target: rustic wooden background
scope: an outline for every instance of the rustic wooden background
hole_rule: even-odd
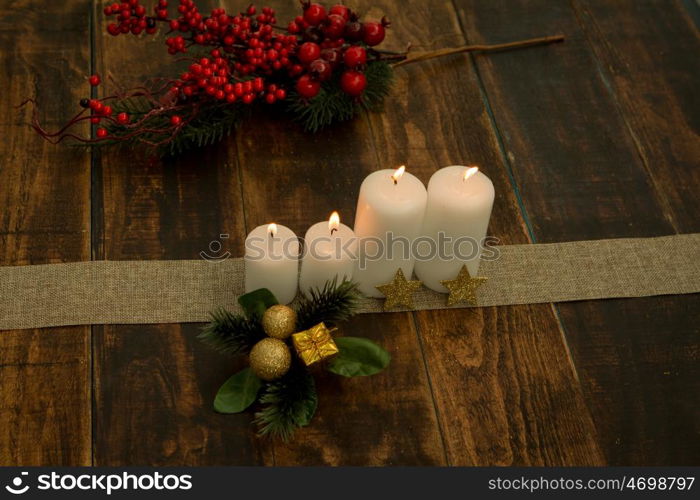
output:
[[[452,163],[477,163],[495,183],[497,196],[490,232],[506,244],[700,232],[700,64],[699,9],[694,0],[461,0],[437,2],[374,0],[347,1],[370,17],[388,16],[393,22],[386,47],[430,49],[473,43],[495,43],[551,34],[566,34],[565,44],[490,55],[463,55],[398,69],[396,86],[383,114],[371,114],[311,137],[286,121],[259,116],[223,145],[164,162],[106,151],[93,154],[45,143],[28,128],[29,111],[13,107],[29,95],[41,100],[43,118],[54,127],[69,117],[89,90],[85,77],[95,71],[129,82],[172,71],[162,40],[106,36],[101,0],[17,0],[0,7],[0,265],[17,265],[107,259],[191,259],[226,232],[225,249],[239,256],[247,230],[274,217],[300,234],[335,208],[351,221],[358,187],[367,172],[404,163],[426,183],[434,169]],[[103,326],[0,332],[0,464],[9,465],[343,464],[348,465],[653,465],[700,464],[700,371],[698,367],[700,295],[361,316],[344,328],[378,340],[393,353],[393,364],[383,375],[361,380],[323,379],[316,420],[287,445],[255,438],[249,414],[222,416],[210,410],[215,390],[234,370],[230,360],[207,349],[195,339],[201,325]],[[293,0],[269,0],[281,19],[291,18],[299,7]]]

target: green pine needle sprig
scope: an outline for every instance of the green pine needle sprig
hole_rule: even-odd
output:
[[[312,289],[308,298],[302,294],[297,307],[297,329],[305,330],[321,322],[331,325],[339,323],[348,319],[354,315],[361,295],[355,283],[345,280],[338,284],[335,279],[326,283],[322,289]]]
[[[143,123],[139,128],[148,131],[139,134],[125,143],[159,144],[158,153],[162,156],[175,156],[189,149],[205,147],[217,143],[233,131],[244,115],[244,105],[238,104],[214,103],[196,109],[156,113],[145,119]],[[115,115],[121,112],[129,113],[132,122],[137,122],[154,109],[154,104],[148,99],[142,96],[133,96],[115,101],[113,106]],[[109,135],[114,137],[114,140],[94,144],[101,145],[120,144],[120,138],[132,133],[133,129],[109,122],[107,126]],[[171,115],[186,113],[182,118],[187,122],[179,129],[171,133],[168,125]],[[187,116],[187,113],[197,113],[193,116]]]
[[[317,403],[317,396],[314,379],[306,368],[295,362],[289,372],[280,379],[267,383],[259,400],[263,408],[256,413],[254,422],[259,426],[259,434],[264,436],[277,437],[287,441],[297,428],[308,425],[316,411]]]
[[[247,319],[243,316],[234,314],[221,308],[211,313],[211,322],[205,326],[199,336],[199,339],[213,348],[223,353],[230,354],[247,354],[254,345],[260,340],[266,336],[259,321]]]

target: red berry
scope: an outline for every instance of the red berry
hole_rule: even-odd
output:
[[[342,36],[344,32],[346,21],[342,16],[338,15],[329,16],[326,24],[323,29],[324,34],[329,38],[336,39]]]
[[[261,92],[264,88],[264,82],[262,78],[256,78],[253,82],[253,89],[257,92]]]
[[[125,124],[129,123],[129,116],[126,112],[122,112],[118,114],[117,114],[116,118],[117,122],[121,124]]]
[[[357,97],[361,95],[365,89],[367,83],[365,75],[359,71],[349,70],[342,74],[340,82],[342,90],[350,96]]]
[[[119,35],[121,31],[119,27],[116,23],[111,23],[107,26],[107,30],[110,35],[114,36]]]
[[[362,23],[355,21],[351,21],[346,24],[344,32],[345,37],[349,39],[354,41],[358,41],[362,40],[364,31]]]
[[[265,99],[268,104],[272,104],[276,101],[276,97],[274,93],[269,93],[265,95]]]
[[[173,115],[172,117],[171,115],[170,121],[171,125],[178,127],[182,122],[182,118],[181,117],[177,115]]]
[[[93,116],[90,118],[90,122],[93,124],[99,124],[101,120],[99,116]]]
[[[113,111],[110,105],[105,105],[102,110],[102,114],[105,116],[111,116]]]
[[[338,15],[342,17],[347,21],[350,17],[350,10],[347,6],[341,5],[334,5],[329,11],[329,15]]]
[[[317,79],[321,81],[325,81],[329,79],[332,75],[332,68],[331,64],[327,61],[323,59],[317,59],[311,63],[309,67],[310,71]]]
[[[302,44],[299,50],[298,55],[301,62],[305,64],[308,64],[317,59],[321,55],[321,50],[318,44],[311,42],[307,42]]]
[[[344,58],[345,65],[351,68],[355,68],[362,65],[366,64],[367,56],[366,51],[363,47],[357,46],[351,46],[345,51]]]
[[[309,99],[314,97],[319,94],[320,88],[320,83],[309,75],[304,75],[297,80],[296,88],[297,92],[303,97]]]
[[[91,86],[98,86],[101,82],[100,76],[97,74],[95,74],[89,77],[89,82]]]
[[[300,32],[300,28],[298,24],[295,22],[293,21],[289,23],[287,30],[290,34],[291,33],[295,34]]]
[[[275,96],[278,100],[282,100],[286,98],[287,92],[286,94],[286,90],[282,89],[277,89],[275,92]]]
[[[96,132],[98,138],[104,138],[108,135],[108,131],[104,128],[98,128]]]
[[[102,111],[103,105],[101,101],[95,99],[91,99],[89,105],[90,109],[98,113]]]
[[[326,19],[326,13],[325,9],[322,5],[315,3],[305,5],[304,9],[304,19],[309,25],[313,26],[317,26]]]
[[[341,61],[340,51],[336,49],[331,48],[327,48],[322,51],[321,57],[330,63],[332,67],[336,67]]]
[[[371,46],[375,46],[379,44],[384,40],[385,36],[385,29],[382,23],[375,22],[368,22],[364,24],[363,36],[363,40],[367,45]]]

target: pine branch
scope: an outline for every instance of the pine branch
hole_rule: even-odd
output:
[[[202,106],[194,105],[171,112],[159,112],[152,102],[141,95],[115,100],[113,107],[113,115],[123,112],[128,113],[133,123],[143,120],[139,127],[143,132],[133,137],[126,137],[135,132],[133,128],[110,122],[106,123],[109,136],[115,139],[92,144],[96,146],[121,144],[125,145],[144,144],[149,145],[158,144],[158,153],[162,156],[175,156],[189,149],[205,147],[217,143],[233,131],[244,115],[243,109],[248,107],[239,104],[215,103]],[[169,126],[170,116],[176,114],[180,115],[186,123],[174,132]]]
[[[373,111],[381,107],[386,96],[390,93],[393,82],[394,75],[392,67],[388,63],[381,61],[377,61],[368,63],[365,74],[367,79],[367,85],[362,100],[362,105],[367,109]]]
[[[321,322],[329,324],[336,324],[346,320],[354,315],[360,295],[355,283],[348,281],[343,281],[338,285],[335,279],[327,284],[321,289],[311,289],[309,299],[302,295],[297,308],[297,329],[305,330]]]
[[[208,345],[221,352],[229,354],[247,354],[254,345],[260,340],[266,336],[259,321],[252,321],[240,315],[233,314],[221,308],[211,313],[211,322],[203,329],[198,338]]]
[[[360,99],[354,99],[342,91],[339,81],[339,74],[331,81],[324,83],[318,95],[312,99],[308,100],[302,98],[295,92],[290,93],[288,110],[301,122],[306,130],[310,132],[316,132],[333,123],[352,119],[364,109],[374,110],[378,108],[390,91],[393,78],[393,71],[390,65],[382,61],[370,61],[367,66],[365,73],[367,84],[365,91]]]
[[[296,429],[308,425],[316,410],[317,400],[314,378],[306,369],[297,362],[293,364],[289,372],[280,379],[266,384],[263,394],[258,401],[264,406],[260,411],[256,413],[254,422],[259,426],[259,434],[274,437],[279,437],[287,441]]]
[[[174,156],[188,149],[204,147],[218,142],[231,133],[242,118],[242,106],[227,104],[223,105],[212,106],[200,111],[197,117],[183,127],[163,149],[167,155]]]

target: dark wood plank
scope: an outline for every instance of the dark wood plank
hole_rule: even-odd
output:
[[[538,242],[593,238],[661,235],[675,232],[673,223],[685,217],[672,211],[672,205],[690,207],[695,201],[669,201],[669,196],[681,197],[680,188],[673,194],[648,174],[640,147],[640,133],[631,132],[621,111],[618,96],[592,52],[571,5],[544,1],[494,2],[458,1],[460,19],[471,43],[497,42],[553,33],[566,33],[566,43],[544,49],[474,56],[516,181]],[[698,392],[697,353],[698,296],[687,296],[566,304],[558,307],[590,408],[609,462],[616,465],[697,463],[700,451],[697,433],[698,402],[690,395]],[[609,20],[609,29],[638,15],[631,6],[621,10],[618,21]],[[655,150],[665,164],[676,161],[661,150]],[[679,26],[653,38],[672,37]],[[677,116],[677,101],[664,110]],[[688,131],[679,131],[681,142]],[[676,72],[684,79],[680,64]],[[686,176],[681,183],[694,180]]]
[[[583,465],[604,463],[596,441],[596,434],[555,316],[549,304],[481,309],[421,312],[415,315],[424,348],[450,463],[456,465]],[[371,115],[371,122],[382,159],[390,164],[405,163],[426,182],[435,170],[449,164],[479,164],[495,184],[497,195],[489,232],[506,244],[528,242],[527,232],[479,86],[479,82],[468,57],[459,57],[414,65],[398,70],[396,86],[383,114]],[[360,3],[367,9],[377,4],[393,22],[390,43],[397,50],[411,43],[424,50],[460,45],[465,42],[455,12],[449,5],[411,4],[411,10],[389,0]]]
[[[445,454],[420,346],[411,314],[361,316],[341,327],[346,334],[365,336],[377,341],[392,353],[392,363],[387,371],[377,376],[353,380],[327,375],[318,376],[319,409],[311,425],[297,433],[288,444],[274,443],[274,465],[439,465],[445,463]],[[310,225],[326,218],[331,211],[339,210],[343,221],[352,224],[359,187],[365,176],[374,170],[391,166],[384,157],[384,152],[375,151],[366,121],[359,119],[315,135],[308,135],[284,119],[272,116],[259,118],[238,135],[238,142],[245,204],[246,224],[249,229],[273,219],[289,227],[302,237]],[[278,19],[292,19],[299,9],[295,3],[271,2],[278,10]]]
[[[262,463],[265,449],[251,431],[251,415],[222,416],[212,410],[215,389],[235,371],[231,361],[213,352],[196,340],[200,325],[151,325],[147,326],[105,326],[94,329],[95,376],[95,463],[101,465],[229,465]],[[221,252],[242,253],[244,232],[235,144],[223,145],[189,153],[174,161],[162,161],[136,153],[107,153],[102,156],[97,174],[101,179],[94,194],[94,202],[103,218],[96,220],[95,259],[199,259],[199,252],[208,250],[211,242],[226,234]],[[103,74],[112,73],[123,83],[138,84],[144,77],[170,74],[175,70],[165,50],[164,37],[149,41],[128,37],[113,38],[105,33],[105,17],[98,13],[96,27],[97,66]]]
[[[89,31],[89,2],[74,0],[58,4],[29,1],[14,2],[0,6],[0,86],[4,95],[0,102],[0,208],[0,265],[22,265],[89,260],[89,188],[90,184],[89,155],[83,152],[53,146],[42,140],[28,125],[32,109],[18,110],[14,107],[28,97],[37,97],[41,103],[41,116],[47,126],[57,127],[75,111],[68,104],[77,102],[86,86],[84,78],[89,72],[89,46],[85,44]],[[0,332],[0,465],[91,465],[90,367],[89,358],[90,344],[89,327]]]
[[[621,113],[634,139],[644,166],[660,201],[658,207],[675,231],[682,233],[700,231],[698,191],[700,184],[700,108],[697,104],[697,76],[700,72],[700,33],[681,2],[618,2],[611,4],[592,2],[573,2],[574,9],[600,64],[602,76],[614,90]],[[642,315],[635,315],[623,301],[617,307],[629,315],[631,336],[613,356],[605,349],[592,348],[589,343],[576,342],[579,359],[589,361],[582,369],[591,374],[593,388],[607,387],[620,376],[621,366],[625,373],[632,372],[637,385],[625,391],[625,405],[644,415],[631,428],[632,439],[624,434],[611,445],[620,450],[618,461],[623,464],[629,460],[625,453],[633,453],[648,457],[646,462],[658,464],[697,464],[700,459],[700,438],[697,433],[697,423],[700,418],[700,405],[693,395],[700,393],[700,371],[697,350],[700,301],[698,297],[686,296],[644,301]],[[608,408],[609,393],[599,391],[602,409]],[[626,423],[613,420],[612,430]]]
[[[598,1],[573,2],[574,9],[584,28],[588,40],[600,62],[601,75],[614,90],[624,119],[636,143],[644,165],[655,189],[659,193],[660,207],[668,220],[678,232],[700,232],[700,197],[696,196],[700,182],[700,108],[697,98],[698,76],[700,72],[700,34],[681,1],[663,1],[653,0],[643,2],[623,1],[611,3]]]

